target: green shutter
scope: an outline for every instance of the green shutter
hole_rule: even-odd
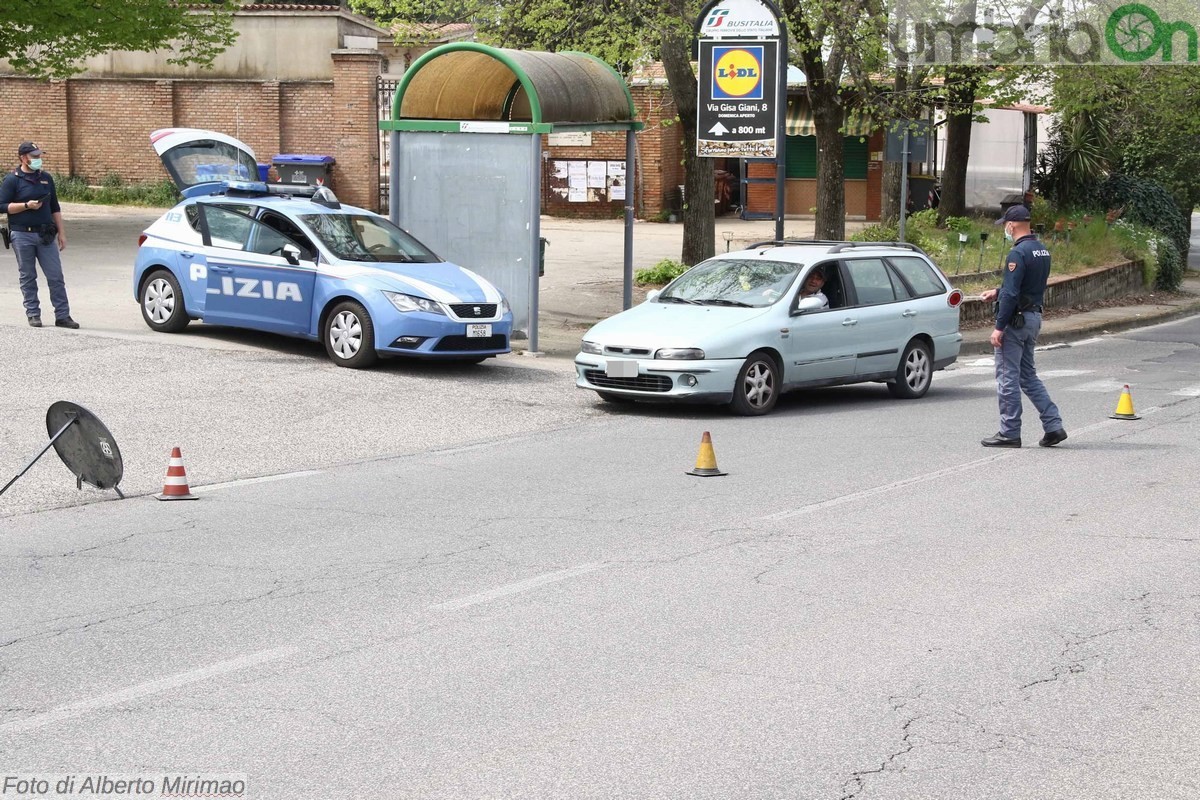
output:
[[[866,179],[868,170],[868,143],[865,137],[844,137],[844,177],[848,179]]]
[[[815,178],[817,174],[817,149],[815,136],[787,136],[786,141],[786,178]],[[844,137],[844,177],[848,179],[867,179],[868,142],[860,137]]]
[[[786,141],[786,178],[815,178],[817,173],[816,160],[816,138],[812,136],[787,136]]]

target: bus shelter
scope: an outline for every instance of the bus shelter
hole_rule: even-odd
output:
[[[514,329],[527,332],[530,352],[537,352],[537,335],[543,135],[566,131],[625,131],[627,189],[625,202],[624,277],[624,308],[632,305],[632,241],[634,205],[635,133],[644,126],[635,120],[634,106],[626,83],[612,67],[592,55],[573,52],[554,53],[496,48],[476,43],[451,43],[434,49],[417,60],[405,74],[393,98],[392,118],[378,124],[390,137],[390,218],[450,260],[484,276],[504,293],[513,309]]]

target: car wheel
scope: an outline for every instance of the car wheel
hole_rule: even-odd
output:
[[[894,380],[886,383],[891,396],[903,399],[915,399],[924,396],[930,387],[932,378],[932,359],[928,345],[920,340],[912,340],[905,349]]]
[[[323,336],[326,351],[336,365],[351,368],[362,368],[372,365],[377,359],[377,353],[374,347],[374,337],[373,324],[367,311],[358,302],[344,301],[333,308],[326,318]]]
[[[774,358],[766,352],[756,351],[749,356],[739,372],[734,389],[733,399],[730,405],[733,412],[743,416],[762,415],[768,413],[774,408],[781,391],[780,370]]]
[[[167,270],[160,269],[154,271],[142,284],[140,303],[143,317],[148,326],[155,331],[172,333],[182,331],[190,322],[184,303],[183,295],[179,283],[172,273]]]
[[[597,394],[600,399],[607,403],[622,405],[633,404],[634,398],[623,395],[607,392],[598,391]]]

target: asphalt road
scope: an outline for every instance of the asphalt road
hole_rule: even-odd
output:
[[[198,502],[168,503],[75,490],[67,472],[47,457],[0,504],[0,774],[174,775],[244,775],[248,797],[1047,798],[1193,798],[1200,793],[1198,519],[1191,498],[1200,442],[1200,318],[1041,352],[1040,369],[1063,412],[1071,438],[1060,448],[992,451],[977,444],[997,427],[990,363],[972,359],[936,376],[931,394],[916,402],[893,401],[879,385],[789,395],[770,418],[740,419],[706,408],[604,407],[573,387],[569,362],[510,358],[475,371],[394,365],[367,374],[336,369],[316,353],[265,347],[235,351],[50,331],[5,329],[3,453],[34,453],[46,401],[67,394],[102,415],[123,447],[133,493],[156,491],[170,444],[180,444],[198,484],[277,474],[277,480],[208,486]],[[708,429],[725,478],[685,476]],[[1122,385],[1130,384],[1140,421],[1111,420]],[[1031,414],[1024,435],[1031,446],[1039,432]]]

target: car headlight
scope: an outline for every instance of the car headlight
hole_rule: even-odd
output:
[[[508,302],[506,297],[502,296],[501,300],[500,309],[500,313],[502,316],[507,313],[511,313],[511,307]]]
[[[655,351],[654,359],[671,360],[701,360],[705,358],[705,354],[703,350],[696,348],[666,348]]]
[[[581,344],[581,350],[583,353],[594,354],[602,354],[603,350],[602,346],[594,342],[583,340]]]
[[[418,311],[442,315],[446,313],[440,304],[425,298],[396,292],[384,291],[383,293],[397,310],[404,313]]]

